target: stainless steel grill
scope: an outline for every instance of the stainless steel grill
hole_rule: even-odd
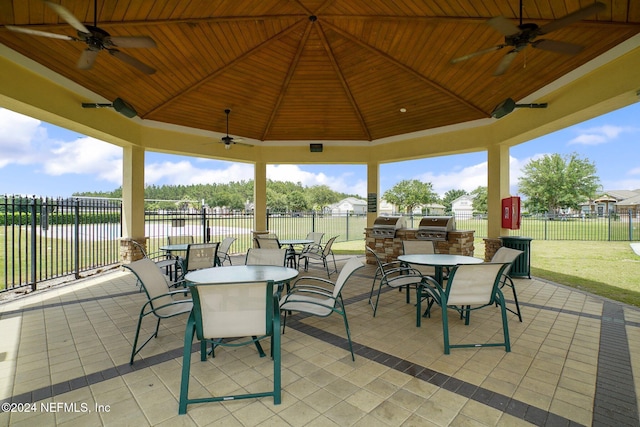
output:
[[[405,220],[403,217],[391,216],[383,216],[376,218],[373,227],[371,231],[371,236],[378,238],[391,238],[395,237],[397,229],[405,228]]]
[[[442,241],[447,240],[447,233],[456,229],[455,222],[455,217],[451,216],[428,216],[421,219],[416,236],[417,239],[426,240]]]

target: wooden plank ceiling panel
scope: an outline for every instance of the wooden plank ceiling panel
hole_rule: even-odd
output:
[[[492,17],[503,16],[519,25],[519,0],[457,0],[450,2],[431,0],[301,0],[293,1],[271,0],[98,0],[98,26],[113,36],[148,36],[155,40],[157,48],[118,48],[157,70],[149,76],[102,50],[91,70],[77,70],[76,62],[88,44],[17,33],[0,26],[0,43],[107,99],[122,98],[134,105],[141,118],[225,133],[225,108],[232,108],[233,135],[262,140],[371,140],[487,117],[495,105],[507,97],[520,100],[640,32],[640,1],[603,0],[607,10],[544,36],[544,38],[582,45],[585,49],[577,55],[564,55],[527,46],[518,54],[504,76],[492,75],[511,46],[452,64],[451,59],[505,43],[504,36],[485,22]],[[7,0],[0,3],[2,23],[77,37],[77,31],[40,0]],[[543,25],[593,3],[589,0],[523,0],[523,22]],[[82,22],[93,26],[94,8],[92,0],[55,0]]]

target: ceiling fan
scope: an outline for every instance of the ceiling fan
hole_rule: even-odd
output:
[[[222,137],[219,142],[224,143],[225,145],[225,149],[230,149],[232,144],[236,144],[248,146],[253,148],[253,145],[241,142],[244,140],[238,138],[234,138],[229,135],[229,115],[231,111],[230,109],[225,109],[224,111],[226,115],[226,136]]]
[[[77,31],[77,37],[31,29],[17,26],[7,25],[6,28],[12,31],[32,35],[71,41],[83,42],[87,44],[87,49],[83,51],[76,66],[80,69],[87,70],[93,66],[99,52],[103,50],[120,60],[147,74],[153,74],[156,70],[135,58],[117,49],[118,47],[125,48],[149,48],[156,47],[155,41],[147,36],[128,37],[112,36],[97,26],[97,0],[94,0],[94,25],[84,25],[67,9],[59,4],[44,0],[44,3]]]
[[[522,0],[520,0],[520,25],[517,26],[503,16],[494,17],[487,21],[488,25],[504,35],[504,43],[453,59],[450,63],[457,63],[481,55],[509,47],[513,47],[503,58],[493,75],[498,76],[504,74],[518,53],[528,46],[554,52],[568,54],[577,54],[582,50],[583,46],[560,41],[545,39],[535,40],[538,36],[542,36],[588,17],[602,11],[607,7],[604,3],[597,2],[564,16],[541,27],[534,23],[522,23]]]

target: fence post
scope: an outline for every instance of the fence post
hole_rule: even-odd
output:
[[[608,219],[608,241],[611,241],[611,215],[609,214],[607,215]]]
[[[206,218],[206,212],[204,203],[204,199],[203,202],[201,206],[201,223],[203,231],[203,243],[209,243],[210,239],[210,231],[208,226],[208,222]]]
[[[632,217],[632,210],[630,209],[628,209],[628,231],[629,241],[631,241],[633,240],[633,236]]]
[[[346,215],[346,236],[345,241],[349,241],[349,213],[347,210]]]
[[[80,278],[79,272],[80,268],[80,247],[79,249],[80,241],[79,235],[80,221],[80,200],[76,198],[74,201],[74,233],[75,239],[73,240],[74,248],[74,275],[76,279]]]
[[[36,216],[37,209],[36,208],[36,200],[35,195],[31,201],[30,211],[31,217],[30,225],[31,229],[31,234],[30,238],[31,246],[30,256],[31,260],[31,279],[32,283],[31,288],[34,292],[37,288],[37,271],[36,267],[37,263],[36,236],[36,229],[37,225]]]
[[[312,232],[315,232],[315,226],[316,214],[316,210],[312,211]]]
[[[269,220],[270,216],[269,214],[269,210],[267,207],[266,212],[266,230],[264,231],[269,231]],[[255,215],[255,210],[254,213]]]

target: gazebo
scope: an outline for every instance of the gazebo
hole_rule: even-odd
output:
[[[123,148],[124,237],[144,239],[144,157],[147,150],[251,163],[255,172],[255,230],[265,229],[267,164],[365,164],[368,171],[368,194],[379,202],[379,165],[388,162],[481,151],[488,153],[488,236],[494,240],[509,233],[500,224],[500,199],[509,196],[509,147],[638,101],[640,90],[640,9],[635,2],[564,2],[503,0],[443,2],[423,1],[334,1],[228,0],[212,2],[175,0],[27,1],[3,1],[0,38],[0,106],[115,144]],[[378,209],[368,208],[368,225],[376,219]],[[118,109],[86,108],[113,104]]]

